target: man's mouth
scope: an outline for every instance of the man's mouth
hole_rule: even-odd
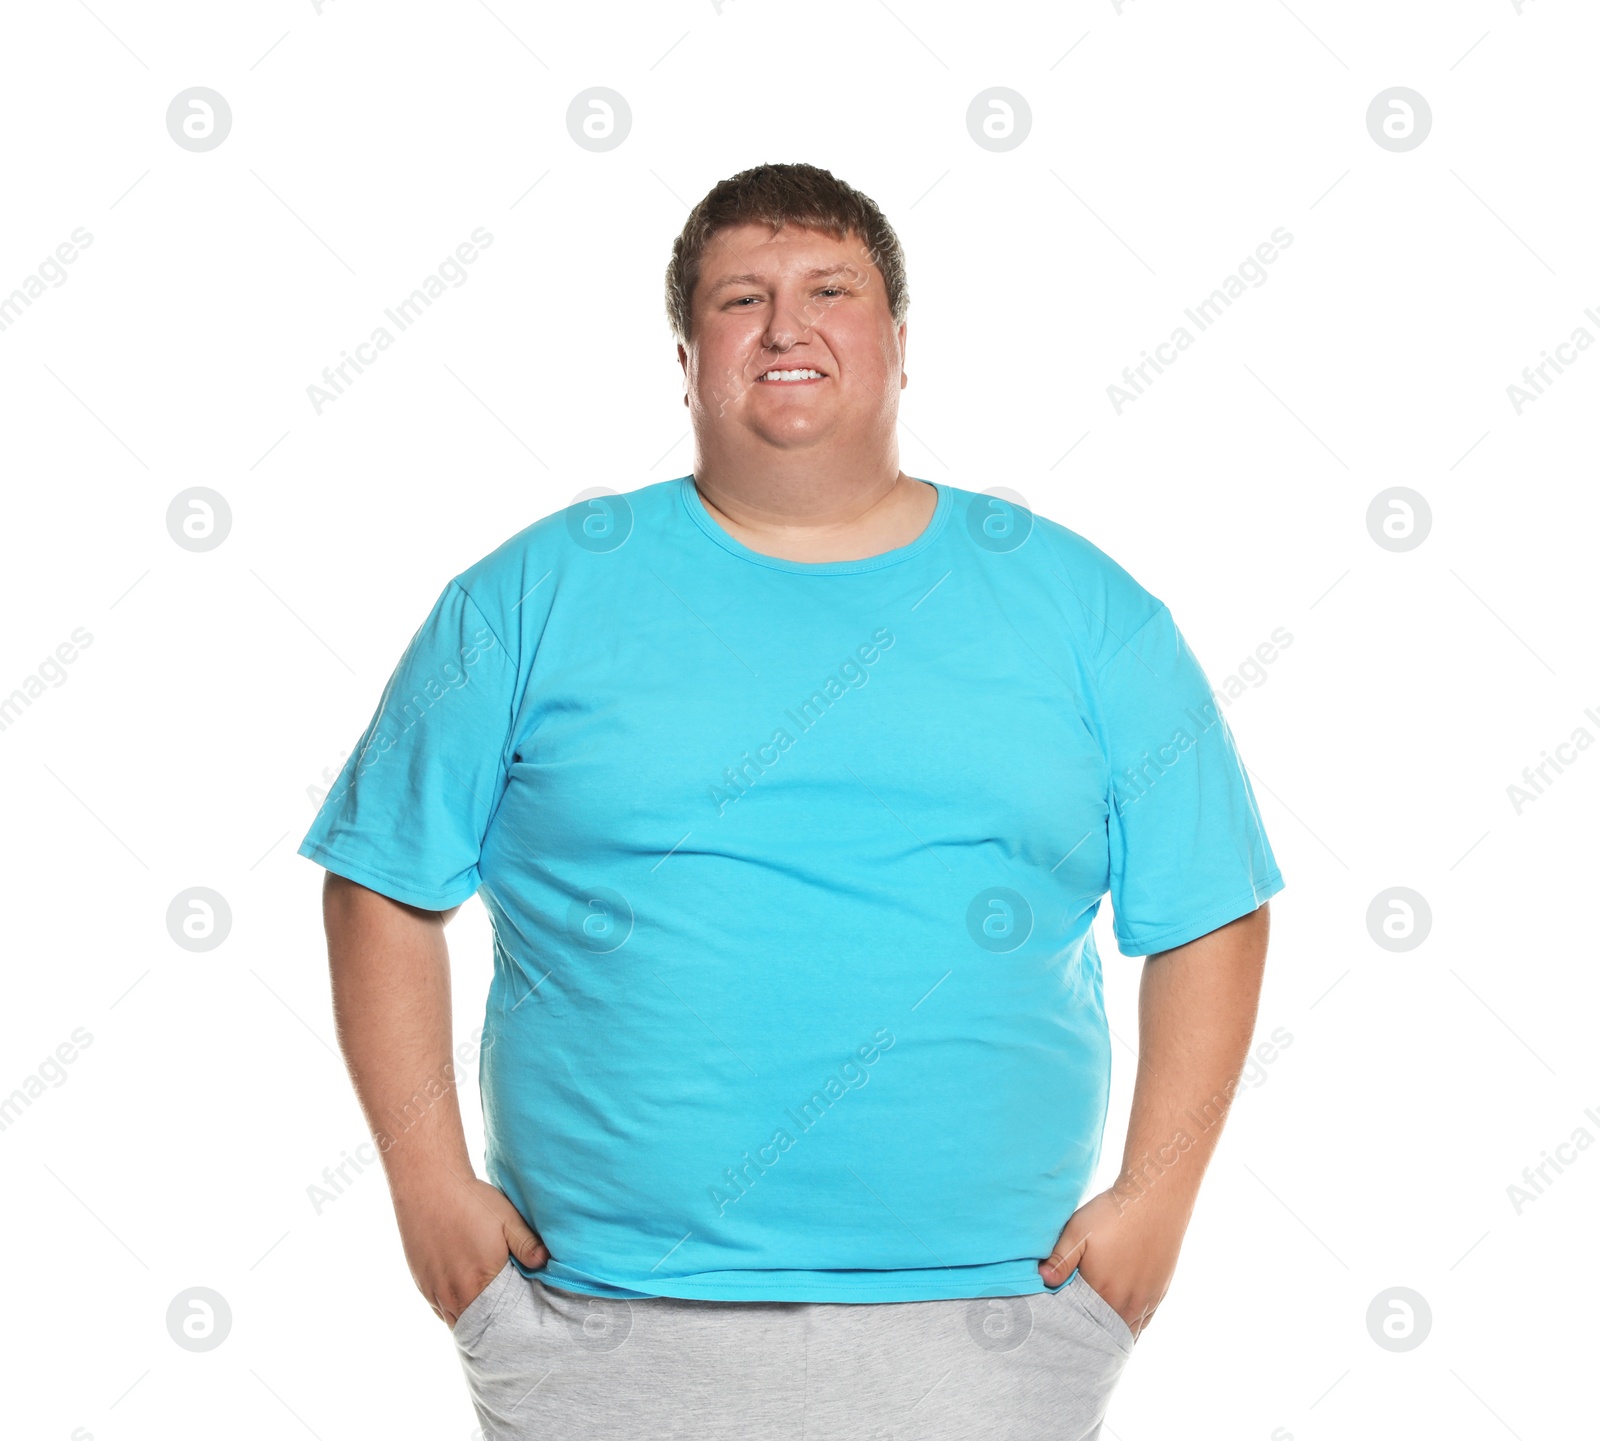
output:
[[[757,377],[758,382],[773,383],[786,383],[821,379],[825,378],[821,372],[814,369],[804,368],[787,369],[775,368],[763,373]]]

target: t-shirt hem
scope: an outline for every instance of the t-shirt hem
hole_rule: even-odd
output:
[[[442,890],[418,887],[405,880],[389,876],[361,862],[342,856],[320,843],[307,839],[297,848],[297,854],[312,860],[327,869],[378,893],[420,909],[445,910],[462,903],[480,889],[477,879],[453,888]]]
[[[1227,903],[1182,924],[1148,936],[1126,937],[1119,932],[1115,933],[1120,952],[1125,956],[1147,956],[1186,944],[1244,915],[1249,914],[1283,889],[1285,884],[1280,871],[1276,868],[1246,891],[1239,892]]]
[[[717,1272],[684,1277],[630,1278],[631,1284],[614,1284],[553,1261],[534,1271],[517,1264],[523,1275],[555,1289],[624,1300],[660,1297],[697,1300],[827,1302],[853,1304],[1014,1296],[1050,1292],[1037,1269],[1037,1259],[987,1265],[913,1272],[785,1271]]]

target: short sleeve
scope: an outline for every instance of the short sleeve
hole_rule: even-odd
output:
[[[1204,673],[1164,604],[1102,661],[1097,686],[1111,777],[1108,801],[1109,883],[1117,945],[1125,956],[1144,956],[1183,945],[1259,907],[1284,884],[1266,835],[1251,786],[1229,728]]]
[[[426,909],[445,910],[469,898],[479,888],[478,862],[485,832],[507,782],[516,663],[466,590],[454,579],[445,589],[409,643],[386,686],[376,712],[330,790],[297,852],[328,869],[399,901]]]

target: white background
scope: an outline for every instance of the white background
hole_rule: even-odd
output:
[[[1228,711],[1283,871],[1260,1027],[1294,1037],[1234,1109],[1173,1286],[1110,1406],[1112,1439],[1591,1435],[1597,1146],[1516,1211],[1506,1189],[1579,1127],[1600,1139],[1592,896],[1600,749],[1586,751],[1518,815],[1506,787],[1600,709],[1593,637],[1594,409],[1600,355],[1585,353],[1518,415],[1506,388],[1597,309],[1593,12],[1571,0],[1396,5],[1300,0],[967,5],[681,0],[631,5],[280,3],[230,7],[96,0],[8,14],[0,294],[9,293],[80,225],[93,242],[0,336],[6,519],[0,695],[21,684],[79,626],[93,641],[0,736],[11,964],[0,1024],[0,1096],[21,1085],[81,1026],[93,1039],[0,1134],[7,1263],[5,1434],[32,1438],[461,1437],[474,1425],[449,1335],[413,1290],[376,1169],[316,1214],[306,1190],[366,1134],[334,1043],[314,864],[294,856],[322,776],[357,738],[400,651],[448,577],[587,486],[630,489],[692,466],[660,279],[685,208],[722,176],[767,159],[821,163],[878,199],[907,246],[912,297],[902,463],[911,473],[977,490],[1002,484],[1099,544],[1171,605],[1216,686],[1280,626],[1294,639]],[[1222,319],[1119,416],[1105,389],[1280,225],[1294,242]],[[480,225],[494,242],[425,316],[319,416],[305,389]],[[1116,1064],[1106,1166],[1115,1166],[1131,1083],[1138,962],[1118,958],[1101,915]],[[477,901],[451,925],[460,1037],[478,1023],[491,956]],[[195,1355],[168,1338],[166,1306],[192,1285],[222,1293],[234,1318],[224,1345]],[[220,891],[233,913],[225,944],[196,955],[168,938],[167,905],[193,885]],[[565,128],[569,100],[599,84],[627,97],[632,132],[609,153],[580,149]],[[193,154],[168,137],[168,102],[197,84],[227,97],[233,129],[218,148]],[[168,502],[191,485],[220,491],[233,513],[225,544],[193,554],[168,536]],[[1434,117],[1424,144],[1397,154],[1368,135],[1367,104],[1392,85],[1420,91]],[[1025,95],[1033,122],[1024,144],[995,154],[968,136],[967,104],[992,85]],[[1433,911],[1426,941],[1396,954],[1368,934],[1368,903],[1392,885],[1421,892]],[[1395,1285],[1421,1293],[1433,1317],[1423,1345],[1394,1354],[1368,1335],[1368,1304]],[[1368,534],[1368,504],[1396,484],[1422,493],[1433,518],[1424,544],[1393,553]],[[474,1155],[482,1144],[473,1084],[463,1094]]]

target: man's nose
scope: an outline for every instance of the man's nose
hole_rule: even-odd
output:
[[[769,323],[762,338],[765,348],[782,353],[808,337],[809,325],[798,298],[777,296],[769,314]]]

